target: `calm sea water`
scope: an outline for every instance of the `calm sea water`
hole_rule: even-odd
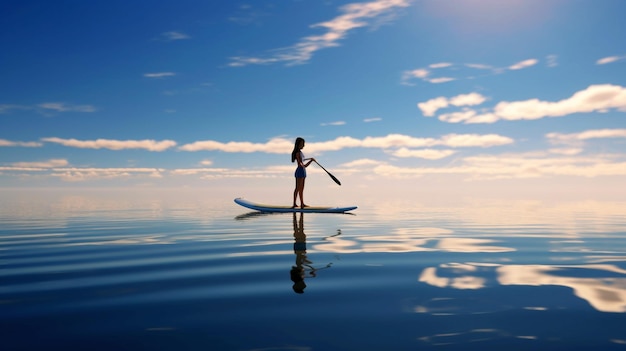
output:
[[[626,202],[612,201],[466,200],[447,205],[426,205],[397,201],[361,205],[353,214],[262,214],[249,212],[226,198],[201,199],[105,194],[22,194],[8,192],[0,200],[0,345],[1,350],[78,349],[105,350],[588,350],[626,350]]]

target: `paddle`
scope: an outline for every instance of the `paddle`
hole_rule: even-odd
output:
[[[316,161],[314,161],[317,165],[321,167],[332,179],[334,182],[341,186],[341,182],[334,176],[321,165]]]

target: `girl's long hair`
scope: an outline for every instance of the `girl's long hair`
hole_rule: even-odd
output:
[[[296,158],[296,154],[300,151],[299,147],[300,143],[304,142],[304,139],[300,137],[297,137],[295,141],[294,148],[291,155],[291,159],[292,163],[295,162]]]

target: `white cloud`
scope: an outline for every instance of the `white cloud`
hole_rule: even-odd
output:
[[[573,176],[590,178],[604,176],[617,176],[626,175],[626,161],[617,161],[613,158],[604,156],[587,157],[553,156],[547,153],[532,153],[530,154],[513,154],[474,156],[461,159],[459,165],[443,167],[401,167],[385,164],[374,167],[374,172],[380,176],[398,178],[421,177],[427,175],[456,175],[467,176],[469,180],[517,179],[540,178],[559,176]]]
[[[447,113],[448,114],[443,114],[439,116],[439,120],[450,123],[458,123],[460,122],[469,120],[476,116],[476,111],[469,109],[464,109],[463,111]]]
[[[479,63],[470,63],[456,64],[448,62],[434,63],[427,66],[427,68],[419,68],[411,70],[407,70],[402,73],[401,85],[415,85],[411,82],[415,79],[434,84],[440,84],[458,80],[471,79],[475,79],[477,75],[463,73],[469,69],[474,70],[489,71],[487,74],[481,73],[482,76],[488,75],[501,74],[507,70],[519,70],[533,66],[540,61],[536,59],[528,59],[516,63],[504,68],[495,67],[491,65]],[[546,59],[549,67],[554,67],[556,64],[556,55],[549,55]],[[446,75],[440,76],[442,72],[442,70],[446,72]]]
[[[183,40],[192,38],[190,36],[182,32],[178,31],[170,31],[162,33],[159,37],[160,40],[167,41]]]
[[[405,81],[414,78],[424,79],[430,75],[430,71],[426,69],[414,69],[416,70],[412,70],[403,72],[403,80]]]
[[[43,103],[38,105],[39,108],[46,110],[52,110],[58,112],[95,112],[96,108],[91,105],[70,105],[65,103],[59,102],[49,102],[47,103]]]
[[[346,37],[349,31],[358,28],[368,26],[367,20],[375,18],[388,13],[399,8],[408,7],[410,4],[410,0],[379,0],[375,1],[362,3],[351,3],[340,8],[343,14],[329,21],[315,24],[310,28],[321,28],[327,30],[323,34],[304,37],[297,43],[292,46],[277,51],[277,53],[271,56],[263,58],[255,57],[233,57],[230,66],[244,66],[252,64],[269,64],[281,62],[285,62],[289,65],[302,64],[310,60],[315,52],[323,49],[340,46],[338,42]]]
[[[463,94],[452,97],[451,98],[439,97],[417,104],[418,108],[422,111],[423,115],[429,117],[434,116],[438,109],[446,108],[451,105],[458,106],[470,106],[482,104],[487,99],[480,94],[476,93],[470,93],[468,94]]]
[[[0,171],[11,172],[37,172],[40,174],[58,178],[64,181],[74,182],[94,180],[120,178],[161,178],[164,170],[156,168],[94,168],[66,167],[68,164],[67,160],[61,159],[53,159],[42,162],[18,162],[9,167],[0,167]]]
[[[65,181],[72,182],[77,182],[104,179],[129,178],[138,176],[143,177],[147,176],[151,178],[161,178],[162,176],[163,169],[151,168],[55,168],[53,171],[52,176],[57,177]]]
[[[222,173],[226,171],[231,171],[221,168],[191,168],[189,169],[175,169],[170,171],[171,174],[176,175],[193,175],[211,173]]]
[[[211,166],[213,165],[213,161],[211,160],[202,160],[200,163],[200,165],[205,166]]]
[[[494,109],[494,113],[502,119],[510,120],[537,119],[545,117],[554,117],[563,116],[575,113],[581,113],[596,112],[614,108],[623,110],[626,109],[626,88],[619,86],[607,84],[603,85],[592,85],[584,90],[575,93],[569,98],[555,102],[541,101],[537,99],[532,99],[523,101],[509,102],[499,102]]]
[[[554,154],[556,154],[570,156],[578,155],[578,154],[582,153],[583,149],[579,148],[552,148],[547,151]]]
[[[0,114],[10,113],[15,110],[33,110],[40,113],[45,114],[49,113],[50,111],[57,112],[80,112],[89,113],[98,111],[93,105],[75,105],[69,104],[62,102],[46,102],[33,106],[29,106],[10,104],[6,104],[0,105]]]
[[[448,99],[444,97],[436,97],[438,98],[431,99],[425,102],[417,103],[418,108],[422,111],[423,115],[429,117],[434,116],[438,109],[449,107]]]
[[[274,138],[266,143],[238,142],[230,142],[224,143],[211,140],[194,142],[180,146],[179,149],[185,151],[218,151],[234,153],[251,153],[255,152],[276,153],[283,153],[290,152],[293,148],[293,141],[282,138]]]
[[[370,167],[380,165],[385,163],[381,161],[370,159],[359,159],[341,165],[344,167],[349,168],[357,167],[355,168],[362,167]]]
[[[150,151],[163,151],[172,147],[176,146],[176,142],[169,140],[158,141],[152,140],[116,140],[106,139],[88,140],[66,139],[51,137],[49,138],[43,138],[40,140],[47,142],[60,144],[69,147],[93,149],[108,149],[112,150],[135,149],[144,149]]]
[[[552,68],[558,66],[558,61],[557,63],[558,56],[556,55],[548,55],[546,58],[547,62],[547,66]]]
[[[496,68],[494,67],[486,64],[482,64],[466,63],[464,66],[475,69],[484,70],[493,70]]]
[[[156,72],[154,73],[146,73],[145,72],[144,77],[151,78],[161,78],[174,76],[177,74],[173,72]]]
[[[64,167],[68,165],[68,161],[64,159],[52,159],[42,162],[18,162],[10,164],[14,167],[23,168],[47,168]]]
[[[30,142],[12,141],[4,139],[0,139],[0,147],[40,147],[44,144],[37,142]]]
[[[596,130],[589,130],[578,133],[565,134],[559,133],[548,133],[546,136],[551,144],[576,144],[581,141],[592,139],[619,138],[626,138],[626,129],[598,129]]]
[[[333,121],[335,122],[322,123],[319,125],[324,126],[339,126],[344,125],[347,123],[344,121]]]
[[[558,117],[578,113],[605,112],[611,109],[616,109],[626,112],[626,88],[621,86],[605,84],[603,85],[592,85],[585,89],[575,93],[569,98],[554,102],[533,99],[509,102],[505,101],[499,103],[490,111],[479,114],[474,110],[465,109],[461,112],[450,113],[439,116],[440,121],[452,123],[491,123],[501,120],[533,120],[548,117]],[[449,101],[448,99],[440,97],[435,105],[431,100],[418,105],[425,116],[433,116],[438,109],[445,107],[441,101]]]
[[[404,158],[412,157],[415,158],[421,158],[425,159],[434,160],[441,159],[447,157],[456,153],[456,150],[449,150],[427,149],[411,150],[407,148],[400,148],[392,153],[393,156]]]
[[[539,60],[535,59],[528,59],[523,61],[522,61],[512,65],[508,67],[508,69],[513,70],[519,70],[533,66],[537,64]]]
[[[476,93],[470,93],[468,94],[464,94],[458,95],[449,99],[450,104],[456,106],[470,106],[482,104],[487,99],[480,94]]]
[[[378,117],[375,117],[371,118],[365,118],[363,121],[363,122],[368,123],[382,121],[382,118]]]
[[[367,137],[360,139],[349,137],[339,137],[333,140],[320,142],[307,142],[306,149],[310,152],[336,151],[347,148],[370,148],[389,149],[405,147],[413,148],[439,146],[458,147],[489,147],[505,145],[513,143],[513,139],[495,134],[480,135],[476,134],[449,134],[438,138],[420,138],[399,134],[390,134],[382,137]],[[200,141],[180,146],[179,149],[185,151],[218,151],[234,153],[240,152],[245,153],[259,152],[272,153],[289,153],[293,147],[293,141],[282,138],[275,138],[265,143],[237,142],[230,142],[224,143],[212,140]]]
[[[602,58],[596,61],[597,66],[598,65],[602,65],[617,62],[622,60],[626,60],[626,55],[622,56],[611,56]]]
[[[436,78],[432,78],[427,80],[429,82],[434,84],[438,84],[445,83],[456,80],[456,78],[448,77],[440,77]]]
[[[442,62],[440,63],[430,64],[429,67],[435,69],[440,68],[444,68],[453,66],[453,64],[448,62]]]
[[[511,144],[515,141],[508,137],[502,136],[495,134],[477,135],[479,134],[450,134],[442,136],[440,144],[451,147],[488,147],[506,145]]]

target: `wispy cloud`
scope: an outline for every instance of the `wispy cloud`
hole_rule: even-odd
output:
[[[589,130],[577,133],[566,134],[553,132],[546,135],[550,143],[555,144],[578,145],[582,142],[591,139],[621,138],[626,138],[626,129],[598,129],[594,130]]]
[[[487,74],[483,73],[479,75],[490,75],[501,74],[507,71],[515,71],[531,67],[539,63],[538,59],[531,58],[513,64],[507,67],[499,68],[492,65],[479,63],[469,63],[457,64],[446,62],[434,63],[424,67],[411,70],[407,70],[402,73],[401,84],[412,86],[415,80],[420,80],[427,83],[438,84],[459,80],[470,79],[474,79],[478,76],[471,71],[487,71]],[[556,55],[551,55],[547,57],[548,66],[553,67],[556,63]],[[470,72],[467,72],[469,68]]]
[[[293,147],[293,141],[282,138],[274,138],[265,143],[239,142],[235,142],[233,141],[225,143],[211,140],[202,141],[198,141],[180,146],[179,149],[183,151],[217,151],[237,153],[251,153],[255,152],[274,153],[285,153],[290,151]]]
[[[445,146],[454,148],[467,147],[490,147],[510,144],[515,141],[511,138],[495,134],[449,134],[436,138],[418,138],[401,134],[390,134],[382,137],[367,137],[360,139],[346,136],[327,141],[317,142],[307,142],[306,149],[312,152],[336,151],[347,148],[375,148],[384,149],[415,148],[439,146]],[[282,138],[274,138],[265,143],[235,142],[231,141],[226,143],[211,140],[205,141],[200,141],[180,146],[179,149],[185,151],[218,151],[236,153],[250,153],[254,152],[277,153],[288,153],[293,147],[293,141]]]
[[[385,162],[379,160],[367,159],[359,159],[340,165],[343,167],[349,168],[358,167],[368,167],[386,164]]]
[[[452,150],[426,149],[412,150],[405,148],[400,148],[392,153],[392,155],[397,157],[404,158],[421,158],[425,159],[434,160],[441,159],[453,155],[458,151]]]
[[[530,67],[536,65],[539,61],[536,59],[529,59],[514,64],[508,67],[509,70],[518,70]]]
[[[598,65],[603,65],[620,61],[625,60],[626,60],[626,55],[621,55],[623,56],[611,56],[602,58],[597,60],[596,63]]]
[[[328,21],[311,25],[310,28],[321,28],[327,30],[323,34],[304,37],[297,43],[289,47],[275,50],[275,53],[265,57],[233,57],[229,66],[235,67],[256,64],[264,64],[285,63],[289,65],[302,64],[308,62],[316,52],[320,50],[340,46],[339,42],[346,37],[351,30],[372,25],[366,21],[375,19],[382,15],[388,15],[390,12],[410,5],[411,0],[378,0],[370,2],[348,4],[340,8],[343,14]]]
[[[61,102],[48,102],[37,105],[38,108],[45,110],[49,110],[57,112],[85,112],[89,113],[91,112],[95,112],[98,110],[94,106],[90,105],[76,105],[68,104]]]
[[[458,161],[458,165],[439,167],[402,167],[389,164],[381,164],[372,168],[375,174],[389,178],[405,178],[420,177],[430,175],[459,175],[467,177],[466,180],[524,179],[533,178],[541,178],[559,176],[593,177],[626,175],[626,162],[616,160],[610,157],[603,156],[587,157],[555,156],[547,152],[539,152],[537,153],[487,155],[466,157]]]
[[[153,73],[146,73],[142,76],[149,78],[160,78],[171,77],[176,75],[176,73],[172,72],[155,72]]]
[[[558,65],[558,56],[553,54],[552,55],[548,55],[546,58],[546,62],[547,66],[551,68],[559,66]]]
[[[382,121],[382,118],[378,117],[374,117],[372,118],[366,118],[362,121],[366,123],[377,122]]]
[[[33,108],[29,106],[27,106],[11,104],[0,104],[0,114],[3,114],[8,113],[14,110],[28,110]]]
[[[176,146],[176,142],[169,140],[158,141],[152,140],[115,140],[107,139],[87,140],[65,139],[54,137],[40,139],[45,142],[60,144],[69,147],[92,149],[108,149],[113,150],[136,149],[144,149],[150,151],[155,151],[159,152],[170,148]]]
[[[0,105],[0,114],[5,114],[10,113],[17,110],[28,110],[35,111],[42,114],[47,115],[51,113],[74,112],[90,113],[98,111],[95,106],[86,104],[84,105],[78,105],[70,104],[63,102],[46,102],[35,105],[24,105],[6,104]]]
[[[533,120],[548,117],[559,117],[577,113],[604,112],[615,109],[626,112],[626,88],[618,85],[605,84],[601,85],[592,85],[585,89],[575,93],[570,97],[556,102],[544,101],[535,98],[527,100],[510,102],[506,101],[499,102],[492,110],[478,112],[468,108],[458,111],[439,115],[439,120],[450,123],[493,123],[499,120]],[[417,105],[427,117],[433,116],[438,109],[447,107],[449,100],[443,97],[439,97]]]
[[[54,168],[52,171],[51,176],[56,177],[68,182],[79,182],[95,180],[141,177],[158,178],[162,178],[164,170],[155,168],[87,168],[74,167],[70,168]]]
[[[232,15],[227,19],[230,21],[237,24],[241,25],[260,24],[262,19],[268,16],[268,13],[263,10],[260,10],[248,4],[244,4],[239,6],[238,10]]]
[[[51,159],[47,161],[35,162],[17,162],[13,163],[9,166],[0,166],[0,172],[6,172],[23,176],[35,171],[39,176],[47,176],[60,179],[69,182],[95,181],[108,179],[123,178],[129,179],[162,178],[166,170],[159,168],[131,168],[133,167],[121,168],[69,167],[69,162],[64,159]]]
[[[0,139],[0,147],[41,147],[43,144],[39,142],[32,142],[12,141],[4,139]]]
[[[47,161],[35,162],[18,162],[10,164],[12,167],[23,168],[46,168],[64,167],[70,164],[66,159],[51,159]]]
[[[322,123],[319,125],[324,126],[341,126],[346,124],[346,122],[344,121],[336,121],[332,122]]]
[[[157,39],[163,41],[169,41],[184,40],[192,38],[188,35],[180,31],[170,31],[162,33],[161,33]]]

